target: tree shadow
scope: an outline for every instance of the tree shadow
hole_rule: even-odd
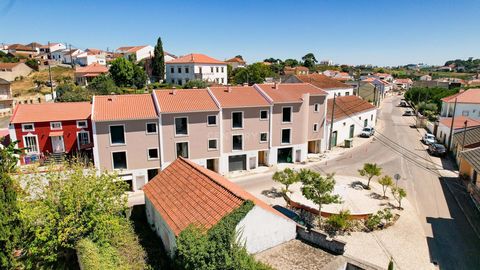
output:
[[[274,187],[270,188],[272,189],[264,190],[261,193],[261,194],[269,198],[276,198],[283,197],[283,192]]]

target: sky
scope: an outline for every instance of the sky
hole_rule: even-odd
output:
[[[450,59],[480,58],[480,0],[474,0],[294,0],[220,0],[148,1],[98,0],[94,1],[54,0],[43,1],[27,0],[0,0],[0,43],[63,42],[79,48],[115,49],[121,46],[155,44],[158,37],[162,38],[164,50],[176,55],[184,55],[190,53],[203,53],[221,60],[241,54],[249,63],[271,57],[283,59],[290,58],[299,59],[307,53],[314,53],[318,61],[328,59],[338,64],[371,64],[381,66],[393,66],[414,63],[441,64]]]

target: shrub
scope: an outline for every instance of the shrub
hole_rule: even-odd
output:
[[[381,217],[377,214],[372,214],[367,218],[365,222],[365,226],[371,231],[372,231],[379,227],[379,226],[381,222]]]
[[[338,213],[340,214],[334,214],[329,217],[326,222],[329,227],[333,230],[338,231],[345,231],[351,227],[350,218],[350,211],[348,210],[343,210]]]

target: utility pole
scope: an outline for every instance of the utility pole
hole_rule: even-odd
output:
[[[455,117],[456,108],[457,104],[457,98],[455,98],[454,109],[453,108],[452,121],[450,127],[450,131],[448,145],[447,152],[450,148],[452,143],[453,130]]]
[[[377,106],[377,86],[375,83],[374,88],[374,105]]]
[[[328,149],[331,150],[332,148],[332,143],[333,129],[334,117],[336,102],[336,94],[334,94],[333,103],[333,108],[332,108],[330,128],[329,139],[328,143],[329,143]]]
[[[73,56],[71,46],[71,44],[69,44],[69,51],[71,64],[72,68],[74,67]]]
[[[49,74],[50,85],[52,97],[53,101],[54,99],[54,95],[53,84],[52,80],[51,67],[50,62],[51,58],[50,41],[48,43],[48,52],[47,56],[48,60],[47,59]]]
[[[463,137],[462,142],[462,147],[460,152],[464,150],[465,144],[466,132],[468,121],[467,119],[464,123]]]

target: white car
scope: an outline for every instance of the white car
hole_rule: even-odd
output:
[[[435,136],[433,134],[427,133],[423,136],[422,141],[427,145],[434,144],[436,141]]]
[[[373,127],[364,127],[360,135],[361,137],[365,137],[368,138],[374,135],[375,131]]]

